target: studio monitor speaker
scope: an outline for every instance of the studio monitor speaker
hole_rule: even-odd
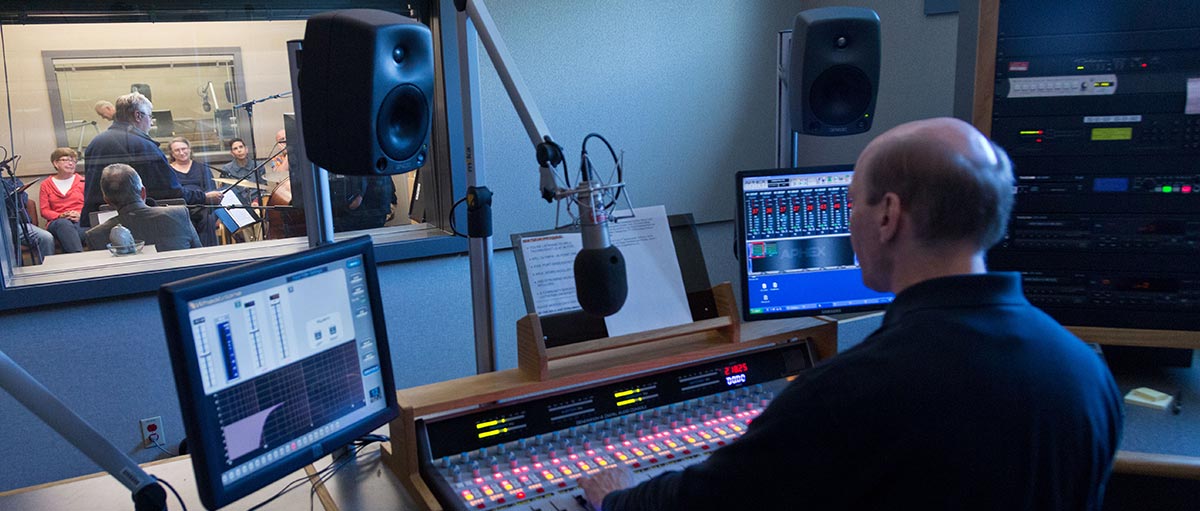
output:
[[[431,33],[425,25],[396,13],[367,9],[348,9],[319,14],[308,20],[300,58],[299,83],[305,151],[311,161],[332,172],[348,175],[387,175],[407,172],[421,167],[427,158],[434,101],[434,59]]]
[[[795,17],[788,66],[788,98],[793,130],[810,135],[835,136],[863,133],[870,129],[875,108],[880,66],[880,20],[871,8],[828,7],[802,11]]]

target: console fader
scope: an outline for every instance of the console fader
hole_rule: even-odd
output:
[[[640,374],[621,381],[500,405],[454,417],[418,421],[417,432],[422,476],[447,510],[501,509],[555,511],[579,511],[591,509],[575,481],[580,477],[621,465],[631,468],[640,480],[703,461],[711,452],[737,439],[795,374],[812,366],[814,360],[808,342],[794,342],[656,374]]]

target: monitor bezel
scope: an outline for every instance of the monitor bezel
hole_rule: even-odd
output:
[[[757,321],[786,318],[819,316],[824,315],[884,310],[891,302],[863,305],[776,312],[753,315],[750,314],[747,254],[746,253],[746,228],[744,182],[746,178],[773,176],[817,174],[836,172],[854,172],[854,164],[833,165],[766,169],[740,171],[736,173],[737,210],[734,235],[739,265],[741,296],[741,313],[743,321]]]
[[[388,342],[385,323],[372,240],[368,235],[311,249],[298,253],[235,267],[166,284],[160,288],[159,301],[186,436],[191,454],[197,487],[202,502],[209,510],[223,507],[292,473],[362,436],[370,433],[399,416],[399,410]],[[297,451],[279,460],[275,465],[227,486],[221,484],[221,445],[216,437],[206,438],[201,433],[200,410],[205,396],[195,350],[183,348],[192,342],[191,329],[180,326],[189,320],[187,305],[189,301],[243,287],[248,281],[259,282],[283,276],[357,255],[362,255],[375,332],[376,346],[384,388],[385,408],[365,418],[357,424],[325,439],[307,449]]]

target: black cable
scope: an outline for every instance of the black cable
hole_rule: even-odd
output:
[[[609,151],[614,163],[617,175],[617,183],[623,183],[623,169],[614,149],[611,145],[602,135],[593,132],[588,134],[585,138],[582,144],[581,157],[586,162],[581,162],[581,169],[586,167],[587,144],[590,139],[596,138],[603,142]],[[611,208],[619,199],[622,189],[621,187],[618,187],[613,197],[613,200],[604,206],[605,210]]]
[[[172,485],[165,480],[160,478],[156,478],[158,482],[162,483],[164,485],[174,494],[182,509],[182,511],[186,511],[187,509],[186,505],[180,495]]]
[[[318,476],[318,482],[325,482],[322,478],[322,474],[335,472],[343,466],[351,459],[356,458],[359,452],[368,445],[376,441],[387,441],[388,437],[380,435],[365,435],[353,441],[350,445],[355,446],[352,455],[349,453],[334,459],[329,466],[315,472],[313,475]],[[255,511],[295,489],[305,482],[311,480],[312,476],[307,475],[293,480],[289,482],[280,490],[276,494],[264,501],[250,508],[246,511]],[[310,506],[311,504],[311,498],[312,494],[310,494]]]
[[[449,224],[451,230],[454,235],[460,237],[467,238],[468,236],[464,235],[456,230],[456,222],[455,211],[459,204],[463,203],[466,199],[465,195],[464,197],[453,203],[452,207],[450,211]]]

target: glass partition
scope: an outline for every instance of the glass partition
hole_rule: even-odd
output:
[[[306,18],[317,11],[301,9],[210,11],[163,2],[162,8],[144,16],[64,14],[25,12],[23,16],[0,11],[5,79],[1,86],[9,101],[0,102],[0,147],[22,157],[8,164],[27,195],[0,208],[3,278],[0,287],[0,309],[23,306],[10,300],[19,289],[136,275],[159,275],[135,288],[150,289],[181,270],[208,268],[293,252],[307,247],[305,212],[294,185],[307,163],[295,156],[304,150],[286,142],[295,125],[287,41],[303,39]],[[59,148],[70,148],[77,153],[76,174],[84,176],[89,146],[104,131],[130,129],[114,120],[106,105],[133,91],[141,92],[153,104],[150,127],[137,135],[150,138],[171,164],[181,185],[221,192],[226,209],[187,204],[193,224],[204,243],[204,247],[162,252],[153,247],[129,256],[113,256],[105,246],[86,246],[82,253],[68,253],[58,241],[52,253],[41,254],[36,240],[21,241],[49,228],[62,212],[52,210],[62,199],[43,200],[42,188],[61,186],[71,178],[50,157]],[[447,232],[452,191],[444,85],[439,58],[431,152],[425,167],[405,175],[372,178],[330,175],[330,203],[337,233],[371,234],[382,251],[381,261],[459,251],[466,247]],[[397,11],[436,27],[436,16],[425,3],[408,4]],[[15,221],[28,203],[31,222],[26,227]],[[83,293],[82,298],[119,293]],[[186,144],[187,155],[171,151]],[[435,32],[435,53],[443,51]],[[37,22],[13,24],[13,19]]]

